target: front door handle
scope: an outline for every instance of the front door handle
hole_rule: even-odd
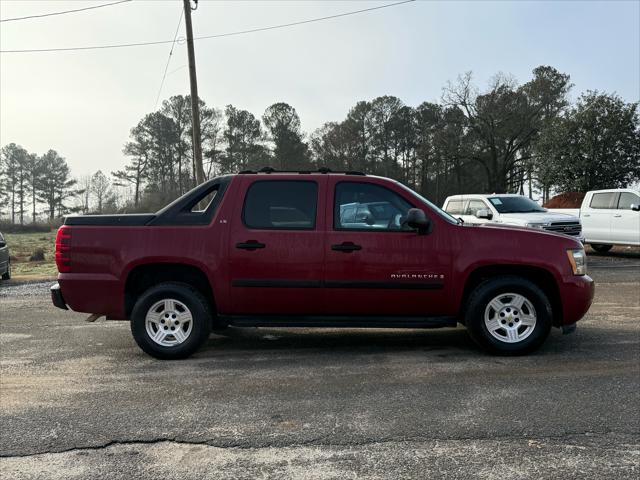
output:
[[[618,214],[614,215],[614,218],[621,218],[622,216],[621,214]]]
[[[241,249],[252,250],[261,249],[266,247],[266,245],[255,240],[249,240],[245,242],[241,242],[236,244],[236,248]]]
[[[343,242],[342,244],[338,244],[334,245],[331,246],[331,249],[335,251],[339,251],[349,253],[349,252],[361,250],[363,248],[359,245],[357,245],[352,242]]]

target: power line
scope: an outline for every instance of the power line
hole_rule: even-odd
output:
[[[78,47],[43,49],[34,49],[12,50],[0,50],[0,53],[26,53],[49,52],[76,51],[105,49],[120,48],[140,46],[144,46],[166,44],[172,43],[172,40],[164,40],[162,41],[156,41],[122,44],[116,44],[96,46]]]
[[[187,64],[183,64],[183,65],[175,69],[174,69],[167,74],[167,76],[169,76],[178,71],[188,66]]]
[[[175,45],[179,30],[184,14],[184,7],[181,12],[177,27],[175,32],[173,41],[165,67],[162,79],[155,103],[154,111],[157,107],[162,90],[167,74],[167,72],[171,59]]]
[[[232,36],[259,32],[324,21],[373,11],[413,2],[416,0],[404,0],[398,2],[339,14],[282,24],[239,31],[196,37],[193,40],[199,40]],[[75,51],[106,49],[156,45],[173,43],[175,40],[164,40],[160,41],[155,41],[120,44],[112,44],[93,46],[52,48],[44,49],[29,49],[7,50],[0,50],[0,53],[27,53],[50,52]]]
[[[132,1],[133,0],[120,0],[115,2],[104,4],[87,7],[82,8],[50,13],[44,14],[19,17],[4,19],[0,19],[0,22],[7,22],[24,20],[54,16],[72,13],[101,8],[104,7],[111,6]]]
[[[265,31],[312,23],[349,16],[372,11],[414,2],[416,0],[404,0],[395,3],[348,12],[322,17],[300,21],[283,24],[240,31],[218,34],[196,37],[194,37],[194,40],[200,40],[205,39],[225,37],[245,34]]]

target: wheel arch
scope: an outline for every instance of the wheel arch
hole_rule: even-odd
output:
[[[128,272],[125,284],[124,297],[124,307],[125,315],[129,318],[137,300],[142,293],[155,285],[166,282],[180,282],[188,284],[197,290],[207,299],[213,312],[217,311],[214,293],[209,279],[204,271],[200,268],[190,264],[175,262],[150,262],[136,265]]]
[[[552,307],[553,319],[553,325],[558,326],[562,324],[563,308],[560,293],[556,278],[552,272],[546,269],[539,267],[524,265],[518,265],[503,264],[497,265],[480,266],[470,272],[466,279],[461,299],[459,317],[463,322],[469,297],[474,290],[483,282],[491,278],[503,276],[507,275],[520,277],[532,282],[546,294]]]

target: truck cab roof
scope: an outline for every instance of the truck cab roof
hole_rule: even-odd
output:
[[[319,174],[323,175],[330,174],[349,175],[368,176],[364,173],[359,171],[334,171],[331,169],[326,167],[322,167],[316,170],[293,170],[289,171],[285,170],[278,170],[271,167],[264,167],[259,170],[246,170],[239,172],[239,175],[256,174],[276,175],[279,174]]]

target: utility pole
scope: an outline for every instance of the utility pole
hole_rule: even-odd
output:
[[[184,12],[187,40],[188,57],[190,81],[190,89],[192,113],[192,134],[193,154],[195,167],[196,183],[200,184],[204,182],[204,175],[202,155],[201,132],[199,110],[199,100],[197,86],[197,81],[193,40],[193,36],[191,16],[191,4],[190,0],[183,0],[184,8]],[[199,0],[195,0],[196,8]]]

